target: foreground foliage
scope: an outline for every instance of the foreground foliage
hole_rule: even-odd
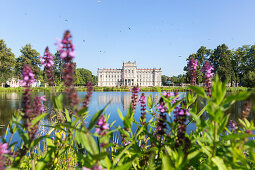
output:
[[[55,115],[57,119],[52,125],[48,125],[51,129],[48,134],[30,141],[28,131],[24,131],[25,127],[20,121],[24,113],[16,112],[9,124],[9,131],[12,135],[18,133],[22,141],[19,143],[13,143],[11,138],[7,141],[2,141],[8,143],[10,154],[5,154],[7,167],[31,169],[74,169],[78,168],[105,169],[194,169],[253,169],[255,161],[255,155],[254,151],[255,143],[253,137],[254,123],[240,117],[238,125],[228,129],[229,115],[225,114],[232,104],[240,100],[244,100],[252,93],[248,91],[239,92],[226,97],[226,84],[220,82],[219,78],[216,77],[211,90],[212,97],[210,98],[202,88],[194,86],[188,87],[193,90],[180,100],[178,96],[167,95],[159,90],[161,97],[160,103],[153,103],[151,96],[147,96],[147,106],[146,114],[152,115],[151,120],[147,119],[143,116],[140,123],[133,119],[134,114],[140,114],[138,110],[134,111],[134,107],[131,105],[129,111],[124,115],[119,111],[120,118],[123,120],[124,127],[115,127],[113,121],[108,130],[107,120],[109,116],[105,111],[108,106],[94,114],[90,122],[86,124],[84,122],[88,115],[88,111],[86,107],[76,112],[68,110],[63,107],[63,94],[56,95],[52,98],[55,105]],[[186,116],[190,114],[190,120],[184,121],[185,125],[180,122],[185,118],[176,116],[179,109],[185,111]],[[34,126],[48,114],[41,114],[32,121],[32,126]],[[196,123],[196,129],[189,134],[184,131],[192,123]],[[197,105],[201,101],[205,107],[201,110],[197,110]],[[203,114],[209,115],[207,119],[199,118]],[[164,103],[164,110],[158,106]],[[173,120],[173,111],[175,111],[175,119]],[[201,96],[202,100],[198,100],[197,96]],[[26,151],[23,156],[19,153]]]

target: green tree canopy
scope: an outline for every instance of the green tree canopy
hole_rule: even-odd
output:
[[[77,75],[76,79],[76,83],[74,84],[79,85],[87,85],[88,82],[93,82],[92,72],[86,69],[82,68],[77,68],[76,71],[76,77]]]
[[[20,76],[23,69],[24,65],[29,64],[31,66],[36,78],[40,75],[40,67],[41,65],[39,57],[40,55],[34,48],[33,50],[30,44],[28,44],[23,47],[21,47],[23,48],[19,51],[23,54],[17,58],[16,61],[15,71],[17,76],[19,77]]]
[[[232,51],[228,49],[228,47],[224,44],[218,46],[217,47],[213,52],[209,59],[214,66],[215,72],[218,73],[221,80],[221,81],[225,81],[230,82],[233,78],[233,71],[231,61],[232,55]]]
[[[0,40],[0,83],[2,83],[6,82],[7,79],[12,76],[13,72],[13,70],[15,63],[15,55],[12,53],[10,48],[7,48],[6,44],[5,44],[4,40]]]

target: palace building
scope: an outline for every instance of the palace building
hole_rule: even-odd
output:
[[[161,69],[154,69],[156,68],[150,69],[137,69],[136,64],[136,62],[124,62],[122,68],[123,69],[98,69],[97,73],[98,77],[98,86],[106,86],[110,87],[121,86],[137,86],[135,85],[147,87],[148,86],[161,86],[161,73],[162,73]]]

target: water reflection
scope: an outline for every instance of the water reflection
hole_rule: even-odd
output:
[[[122,121],[120,119],[118,115],[117,109],[119,109],[123,112],[124,116],[130,106],[131,100],[131,92],[94,92],[92,96],[91,102],[89,107],[89,111],[90,116],[87,121],[89,121],[93,114],[96,113],[97,109],[102,109],[108,102],[112,102],[107,109],[106,112],[111,114],[109,122],[117,121],[115,125],[122,125]],[[17,93],[14,92],[10,93],[0,93],[0,136],[3,136],[5,132],[10,119],[12,114],[19,108],[20,108],[21,104],[22,93]],[[242,102],[237,102],[226,112],[230,114],[230,119],[237,121],[240,117],[241,112],[244,106],[244,101],[240,101]],[[47,93],[41,92],[39,93],[35,93],[32,95],[46,95],[47,102],[44,103],[48,112],[48,113],[52,113],[52,101],[51,103],[52,93]],[[160,95],[156,92],[145,92],[146,97],[151,94],[156,103],[159,99]],[[248,99],[251,104],[251,108],[255,107],[255,95]],[[137,109],[137,113],[135,114],[135,118],[138,122],[140,117],[139,111],[140,107],[138,105]],[[250,120],[254,120],[254,113],[252,108],[250,113],[248,119]],[[52,119],[52,114],[49,114],[45,123],[51,123]],[[86,92],[78,92],[78,96],[82,99],[86,94]],[[203,106],[198,104],[198,110],[201,110]],[[138,93],[139,97],[140,97],[141,93]],[[181,95],[185,95],[182,92]]]
[[[97,95],[97,99],[98,105],[105,105],[110,102],[113,104],[121,105],[123,110],[127,110],[129,107],[132,99],[131,98],[132,94],[129,92],[120,92],[106,93],[102,92],[104,93],[100,93]],[[145,91],[145,95],[147,96],[151,94],[153,99],[153,101],[157,102],[159,99],[160,95],[157,93],[148,92],[146,93]],[[138,95],[138,99],[140,98],[141,94],[140,92]]]

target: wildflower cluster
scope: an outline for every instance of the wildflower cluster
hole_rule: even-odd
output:
[[[34,76],[33,72],[30,66],[28,65],[24,65],[23,72],[22,70],[21,78],[23,78],[23,80],[20,80],[20,85],[23,87],[30,87],[35,81],[35,77],[34,79],[35,75]]]
[[[146,97],[144,93],[142,93],[140,98],[139,101],[141,108],[141,119],[140,120],[142,125],[144,125],[146,122],[146,111],[145,113],[146,107]]]
[[[78,96],[76,91],[74,87],[72,87],[74,82],[74,78],[75,70],[74,72],[75,66],[74,62],[73,64],[73,59],[75,56],[74,50],[74,46],[72,43],[70,31],[66,31],[62,40],[58,40],[57,45],[58,43],[59,48],[60,56],[63,61],[64,65],[63,66],[63,76],[64,84],[66,87],[70,87],[66,90],[66,92],[69,103],[71,107],[75,106],[80,103],[79,102]]]
[[[53,69],[54,63],[53,58],[54,57],[50,54],[49,49],[47,46],[44,53],[44,55],[41,59],[41,63],[44,67],[46,72],[47,80],[48,78],[49,85],[54,86],[54,82]]]
[[[167,106],[166,108],[165,103],[163,99],[164,98],[160,98],[158,109],[159,109],[160,113],[157,123],[156,131],[157,133],[157,140],[160,141],[161,141],[161,137],[165,134],[166,126],[166,122],[165,124],[166,119],[166,115],[165,112],[167,112]]]
[[[211,79],[214,75],[214,73],[212,71],[214,70],[213,66],[211,66],[209,61],[205,61],[205,63],[202,69],[202,71],[204,74],[204,79],[206,90],[208,94],[208,96],[212,97],[211,96],[211,91],[212,83]]]
[[[98,126],[96,129],[96,134],[97,132],[100,136],[104,136],[106,134],[106,130],[110,129],[109,128],[109,124],[107,123],[106,122],[104,114],[103,116],[102,114],[97,122],[97,126]]]
[[[4,154],[8,154],[9,152],[8,148],[8,144],[6,143],[2,144],[1,142],[0,144],[0,170],[4,170],[5,169],[6,157],[5,158]]]
[[[88,108],[89,103],[92,95],[93,90],[93,86],[92,82],[88,82],[87,85],[87,93],[84,100],[83,105],[84,108]]]
[[[132,92],[131,102],[132,104],[132,110],[134,113],[136,109],[137,101],[138,94],[140,90],[141,89],[135,86],[129,90]]]
[[[189,68],[191,76],[190,74],[190,81],[191,79],[190,84],[194,86],[195,84],[196,86],[196,68],[198,67],[197,63],[197,59],[196,61],[194,58],[191,58],[189,62]]]

